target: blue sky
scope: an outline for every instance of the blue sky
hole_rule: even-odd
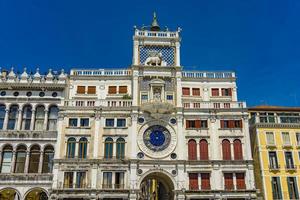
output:
[[[239,99],[247,101],[249,106],[261,104],[293,106],[299,106],[300,102],[300,0],[207,0],[181,1],[143,0],[135,1],[65,0],[18,0],[0,0],[0,67],[7,68],[13,66],[21,73],[25,65],[30,70],[40,67],[42,72],[50,68],[57,70],[63,68],[67,70],[74,67],[105,68],[128,67],[132,62],[132,37],[134,25],[140,26],[151,23],[153,10],[157,12],[159,22],[161,26],[167,26],[171,29],[176,29],[179,25],[182,29],[181,62],[185,69],[202,70],[232,70],[237,71]]]

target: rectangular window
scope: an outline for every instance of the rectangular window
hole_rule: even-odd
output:
[[[290,199],[299,199],[298,187],[297,186],[297,181],[296,177],[287,177],[287,181],[289,194]]]
[[[233,174],[231,173],[224,173],[224,180],[225,186],[225,190],[232,190],[234,189],[233,180]]]
[[[115,175],[115,189],[123,189],[124,187],[124,172],[116,172]]]
[[[87,93],[90,94],[96,94],[96,86],[88,86],[88,90]]]
[[[173,95],[167,95],[167,100],[173,100]]]
[[[184,103],[184,108],[190,108],[190,103]]]
[[[103,172],[103,188],[112,188],[112,172]]]
[[[126,127],[126,119],[117,119],[117,127]]]
[[[210,174],[208,173],[201,173],[201,189],[204,190],[210,190]]]
[[[190,190],[197,190],[199,189],[198,182],[198,174],[196,173],[189,173],[189,182]]]
[[[300,146],[300,133],[296,133],[296,136],[297,146]]]
[[[237,189],[246,189],[245,180],[245,174],[243,173],[236,173],[236,183]]]
[[[77,94],[85,94],[85,86],[77,86]]]
[[[127,86],[119,86],[119,94],[126,94],[127,92]]]
[[[272,189],[273,199],[282,199],[282,195],[280,182],[280,178],[278,177],[272,177],[271,181],[272,185]]]
[[[106,127],[114,127],[114,119],[106,119]]]
[[[89,127],[89,118],[81,118],[80,121],[80,126],[83,127]]]
[[[278,169],[279,167],[277,157],[277,155],[275,151],[271,151],[270,153],[269,151],[269,165],[270,169]]]
[[[148,100],[148,95],[141,95],[141,99],[144,100]]]
[[[285,152],[286,167],[288,169],[294,169],[294,165],[292,152]]]
[[[201,103],[193,103],[193,107],[196,108],[200,108],[201,107]]]
[[[76,118],[69,118],[69,127],[77,127],[78,119]]]
[[[267,144],[268,145],[275,145],[274,134],[273,132],[266,132]]]
[[[2,159],[1,173],[11,173],[12,157],[13,153],[11,152],[6,152],[4,151],[2,155],[3,156]]]
[[[284,132],[282,133],[283,143],[285,145],[290,145],[291,144],[290,139],[289,133],[288,132]]]
[[[221,123],[221,128],[242,128],[242,120],[222,120],[220,121]]]
[[[73,188],[73,174],[75,173],[71,172],[65,172],[64,175],[64,188]]]
[[[222,104],[219,103],[213,103],[214,110],[215,109],[220,109],[220,105]]]
[[[86,172],[77,172],[76,183],[76,188],[85,188],[86,186],[86,181],[85,183],[86,176]]]
[[[224,103],[224,108],[229,109],[230,107],[230,103]]]
[[[211,91],[212,92],[212,96],[219,96],[219,88],[212,88]]]
[[[221,89],[222,95],[223,96],[232,96],[232,92],[231,88],[223,88]]]
[[[182,94],[185,95],[189,96],[190,94],[190,88],[185,87],[183,88],[182,89]]]
[[[109,86],[108,89],[108,94],[116,94],[117,92],[117,86]]]
[[[200,89],[198,88],[192,88],[192,95],[195,96],[200,96]]]
[[[206,128],[208,127],[207,120],[186,120],[186,128]]]

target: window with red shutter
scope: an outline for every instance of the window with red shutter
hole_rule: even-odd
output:
[[[195,128],[201,128],[201,125],[200,120],[195,120]]]
[[[189,139],[188,146],[188,159],[191,160],[197,160],[197,145],[195,140],[191,139],[190,141]]]
[[[190,190],[197,190],[199,189],[198,182],[198,174],[196,173],[189,173],[189,184]]]
[[[219,88],[213,88],[211,90],[212,92],[212,96],[219,96]]]
[[[221,125],[221,128],[225,128],[225,125],[224,120],[222,120],[220,121]]]
[[[195,96],[200,96],[200,89],[198,88],[192,88],[192,95]]]
[[[243,173],[236,173],[236,183],[237,189],[246,189],[245,180],[245,174]]]
[[[210,190],[210,174],[208,173],[201,173],[201,189],[204,190]]]
[[[77,86],[77,94],[85,94],[85,86]]]
[[[119,94],[126,94],[127,92],[127,86],[119,86]]]
[[[208,143],[205,139],[201,139],[203,140],[200,140],[200,160],[208,160]]]
[[[222,148],[223,160],[231,160],[231,154],[230,141],[226,139],[222,141]]]
[[[183,89],[182,87],[182,94],[185,95],[190,95],[190,88],[188,88],[184,87]]]
[[[238,139],[236,139],[236,141],[235,139],[233,143],[234,147],[234,159],[237,160],[242,160],[243,158],[242,148],[242,144],[240,140]]]
[[[231,173],[224,173],[224,180],[225,186],[225,190],[232,190],[234,189],[233,182],[233,174]]]
[[[88,90],[87,93],[90,94],[96,94],[96,86],[88,86]]]
[[[229,128],[235,128],[235,121],[233,120],[229,120]]]
[[[237,128],[242,128],[243,127],[242,124],[242,120],[235,120],[234,123],[235,123],[234,127]]]
[[[109,86],[108,91],[109,94],[116,94],[117,92],[117,87],[115,86]]]

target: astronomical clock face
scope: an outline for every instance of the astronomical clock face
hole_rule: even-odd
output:
[[[177,142],[176,135],[174,129],[170,126],[169,125],[165,126],[161,125],[159,123],[157,124],[147,124],[142,127],[139,131],[138,137],[137,139],[138,145],[142,152],[152,158],[162,158],[170,155],[174,150],[176,146]]]
[[[150,127],[144,132],[143,137],[144,142],[146,146],[147,147],[155,152],[164,150],[165,149],[169,146],[171,139],[171,135],[169,131],[164,127],[159,125],[155,125]]]

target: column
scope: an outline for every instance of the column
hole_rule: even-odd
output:
[[[16,160],[16,151],[13,151],[12,161],[11,166],[11,173],[14,173],[15,164]]]
[[[181,77],[181,73],[180,71],[176,73],[176,95],[175,93],[176,99],[176,106],[178,107],[182,107],[182,96],[181,98],[182,90]]]
[[[220,146],[218,130],[218,121],[215,116],[211,116],[210,119],[210,125],[209,132],[211,143],[210,141],[209,150],[211,156],[211,160],[219,160],[221,159],[220,152]]]
[[[3,127],[3,130],[7,130],[8,122],[9,113],[9,109],[6,109],[5,111],[5,115]]]
[[[25,167],[24,172],[25,174],[28,173],[29,169],[29,165],[30,155],[30,151],[27,151],[26,154]]]
[[[201,190],[202,189],[201,180],[201,173],[198,173],[198,190]]]
[[[91,187],[92,189],[96,189],[97,187],[97,164],[93,164],[92,166],[91,173]]]
[[[42,173],[43,164],[43,160],[44,156],[43,158],[44,154],[44,153],[42,150],[40,153],[39,164],[38,173]]]
[[[198,140],[196,140],[196,149],[197,147],[196,151],[197,155],[196,154],[197,160],[200,160],[200,145]]]
[[[132,91],[133,97],[132,95],[133,99],[132,105],[134,106],[138,106],[139,88],[138,78],[139,74],[138,70],[134,70],[133,73]]]
[[[59,114],[58,118],[57,129],[57,140],[55,146],[55,157],[53,158],[58,159],[62,158],[59,156],[64,155],[65,155],[65,148],[62,148],[62,144],[65,142],[64,137],[63,127],[64,119],[64,115],[60,114]]]
[[[47,130],[48,120],[48,110],[45,110],[45,114],[44,121],[43,130]]]
[[[176,66],[180,66],[180,43],[178,42],[176,42],[176,64],[175,62]]]
[[[249,127],[248,129],[249,125],[248,115],[244,115],[246,116],[243,116],[243,118],[242,122],[244,123],[243,126],[244,139],[244,143],[242,147],[244,160],[252,160],[252,153],[250,138]]]
[[[30,126],[30,130],[33,131],[34,130],[35,118],[35,113],[36,115],[34,108],[32,111],[31,121]]]
[[[77,172],[73,172],[73,188],[76,188],[77,174]]]
[[[185,136],[183,130],[183,116],[181,111],[177,113],[177,130],[178,132],[176,133],[178,145],[177,152],[179,161],[180,160],[185,160],[187,157],[187,146]]]
[[[234,190],[237,190],[236,179],[236,173],[233,173],[233,180]]]
[[[139,58],[139,42],[138,41],[134,41],[133,56],[133,65],[138,65],[139,63],[138,64]]]
[[[17,128],[17,130],[21,130],[22,120],[22,109],[19,109],[18,112],[17,126],[16,130]]]
[[[230,145],[231,155],[231,160],[234,160],[234,150],[233,141],[230,141]]]
[[[95,120],[95,132],[94,137],[93,152],[93,158],[96,159],[97,159],[99,155],[98,156],[99,148],[99,136],[100,128],[101,118],[100,113],[96,113],[94,120]]]
[[[237,101],[237,88],[235,85],[232,89],[232,101],[235,102]]]
[[[131,116],[132,123],[131,128],[131,133],[129,137],[128,143],[129,143],[131,147],[130,158],[135,159],[138,152],[137,149],[137,120],[138,116],[137,111],[133,111],[133,114]]]

